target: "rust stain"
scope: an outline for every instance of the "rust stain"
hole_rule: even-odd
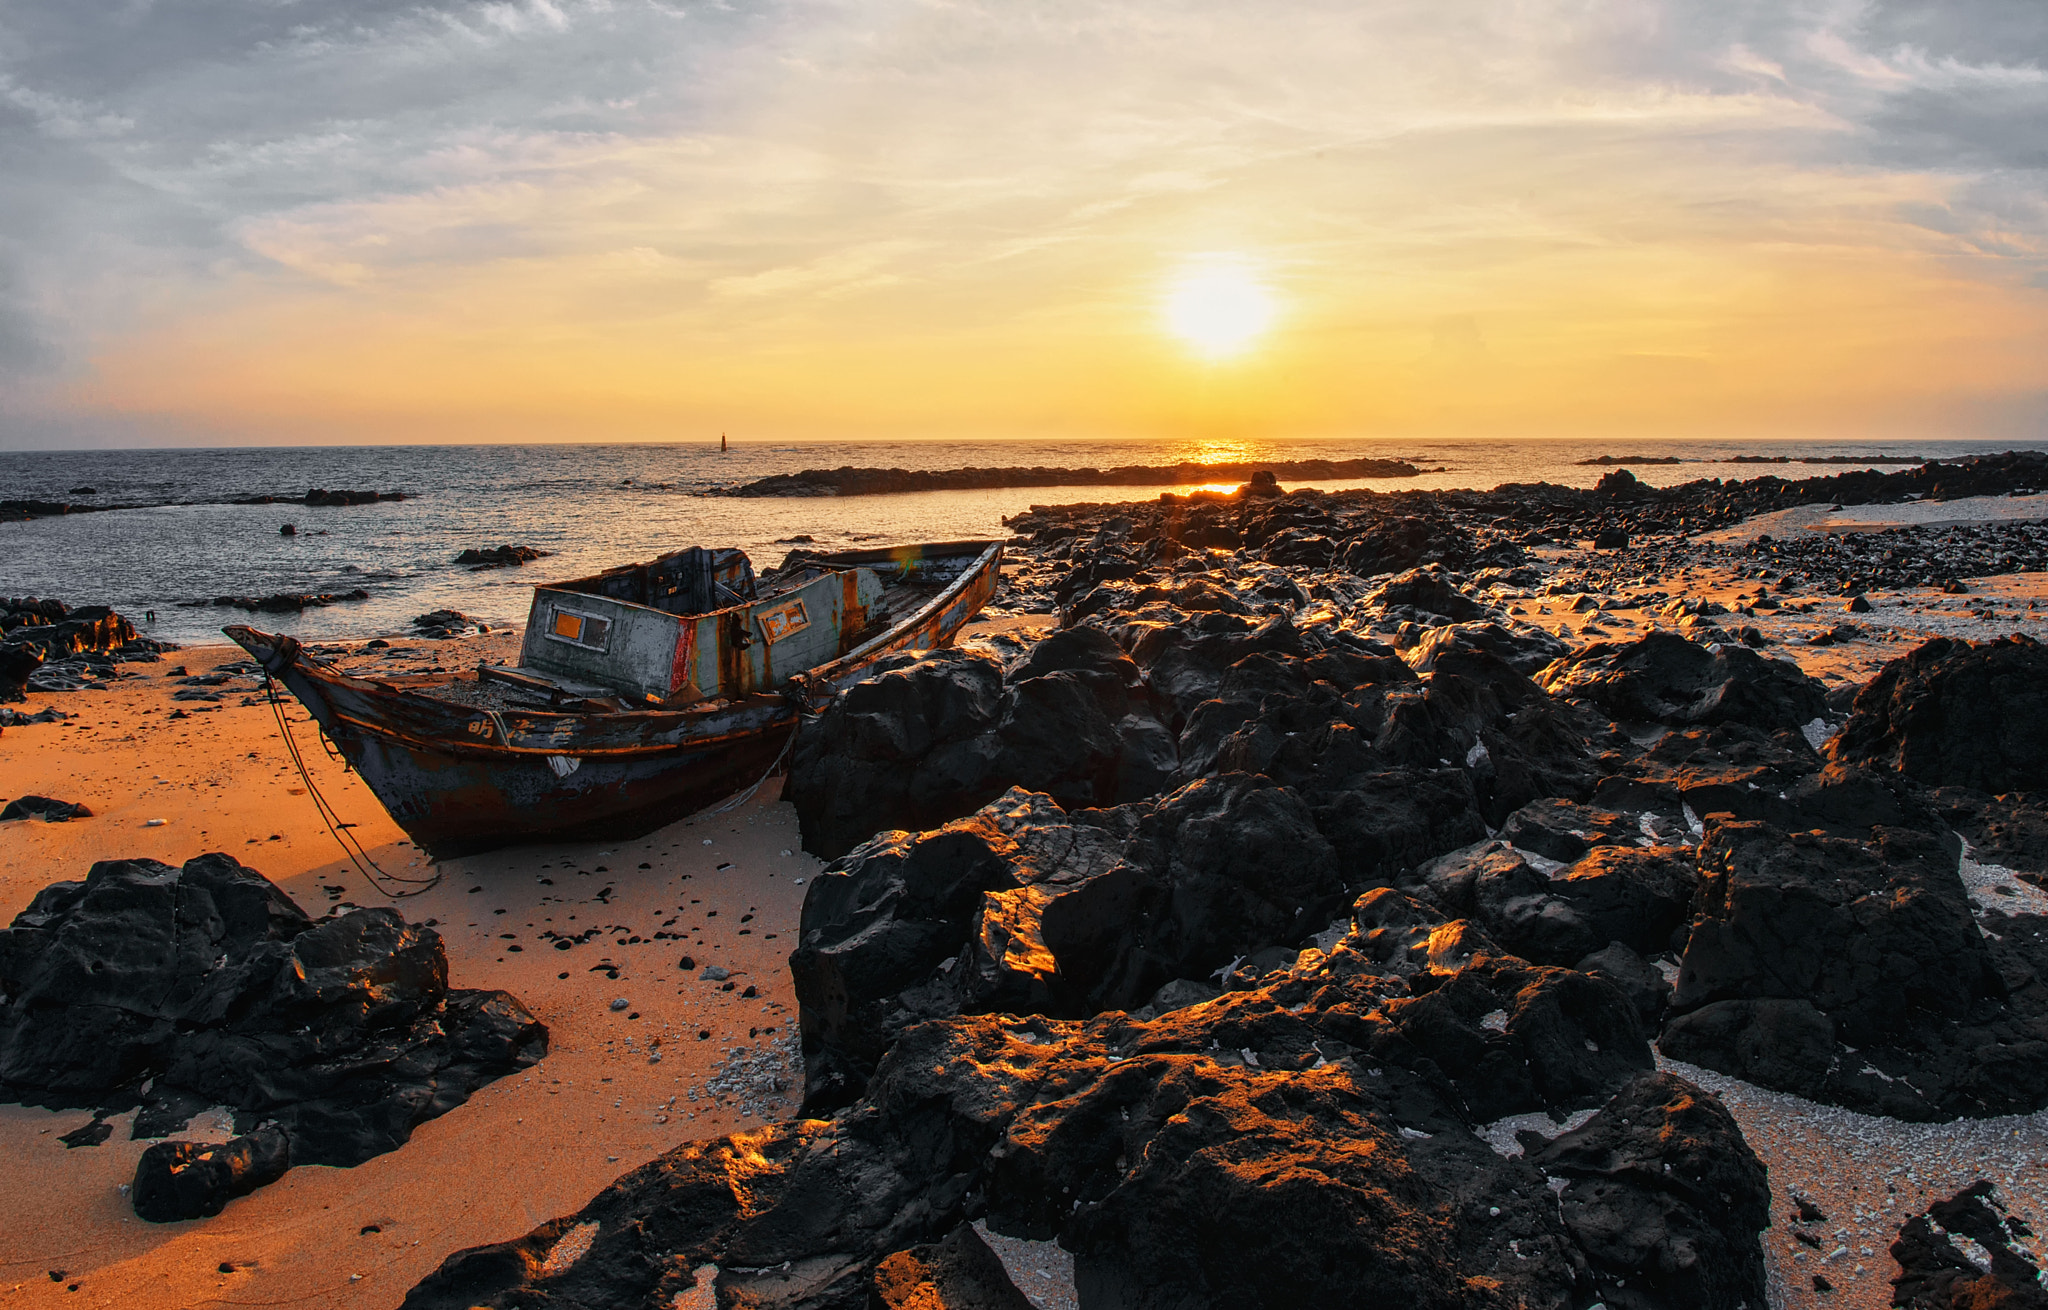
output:
[[[678,635],[672,659],[669,694],[674,696],[692,687],[696,646],[696,623],[691,619],[685,618],[678,626]]]

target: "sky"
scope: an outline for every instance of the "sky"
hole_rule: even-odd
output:
[[[1299,436],[2034,437],[2048,436],[2048,5],[2038,0],[1088,0],[490,0],[7,0],[0,4],[0,446],[746,438]],[[1186,287],[1223,267],[1257,308],[1221,355],[1176,329]]]

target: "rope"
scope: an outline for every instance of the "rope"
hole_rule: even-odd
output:
[[[727,813],[749,802],[770,777],[775,776],[792,749],[800,724],[793,726],[781,750],[757,783],[707,812],[713,814]]]
[[[420,894],[437,885],[442,875],[437,869],[430,878],[411,878],[384,870],[353,835],[352,825],[339,822],[339,814],[326,799],[311,776],[283,712],[283,702],[274,679],[266,670],[265,688],[281,738],[326,827],[357,871],[377,894],[393,900]],[[323,731],[322,739],[331,756],[340,757],[335,745],[327,742]],[[399,891],[388,888],[384,883],[400,885]]]

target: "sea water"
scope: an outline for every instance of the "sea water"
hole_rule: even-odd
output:
[[[1669,485],[1704,477],[1815,476],[1857,466],[1717,464],[1732,456],[1954,456],[2048,443],[1932,441],[1659,443],[1552,439],[1520,441],[1025,441],[736,444],[727,453],[707,444],[385,446],[0,452],[0,498],[153,506],[0,524],[0,596],[37,595],[117,607],[149,635],[188,644],[222,641],[220,624],[239,621],[312,639],[396,635],[423,611],[448,607],[493,624],[525,620],[534,583],[586,574],[693,544],[741,547],[764,568],[779,562],[793,536],[808,535],[822,548],[1007,535],[1002,520],[1037,504],[1148,499],[1174,487],[1043,487],[835,498],[739,499],[704,496],[704,489],[812,467],[1105,466],[1231,460],[1402,458],[1437,471],[1420,477],[1318,483],[1325,488],[1434,489],[1542,481],[1586,487],[1607,470],[1579,462],[1605,455],[1677,456],[1692,462],[1632,468],[1647,483]],[[279,616],[188,604],[220,596],[347,592],[358,587],[371,598]],[[262,495],[299,496],[311,487],[405,492],[405,501],[332,508],[216,503]],[[534,564],[475,572],[454,562],[462,549],[529,545],[553,553]]]

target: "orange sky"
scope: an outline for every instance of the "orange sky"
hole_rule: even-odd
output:
[[[51,351],[4,383],[22,435],[49,421],[191,440],[699,439],[725,429],[751,436],[1281,435],[1969,436],[2027,427],[2048,408],[2048,262],[2038,176],[1937,138],[1960,108],[2026,130],[2048,91],[2038,63],[1991,56],[1952,32],[1887,28],[1881,6],[1832,5],[1755,22],[1690,5],[1350,6],[862,4],[789,6],[713,31],[652,6],[534,2],[466,30],[394,25],[280,55],[275,40],[221,56],[248,105],[206,132],[176,129],[206,101],[191,81],[127,93],[152,104],[70,102],[66,142],[209,214],[171,254],[124,229],[73,259],[72,298],[42,296]],[[1237,356],[1211,361],[1170,331],[1161,307],[1179,277],[1220,258],[1270,296],[1274,324]],[[103,198],[80,221],[119,227],[120,201]],[[389,88],[422,62],[446,73]]]

